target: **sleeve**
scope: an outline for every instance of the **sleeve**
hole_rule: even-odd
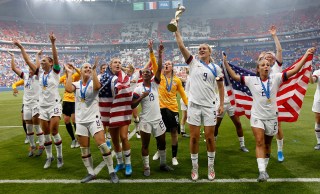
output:
[[[78,72],[75,72],[72,76],[72,80],[75,81],[79,81],[80,80],[80,76]]]
[[[157,61],[156,63],[156,58],[153,51],[152,53],[151,51],[150,55],[150,59],[152,64],[152,70],[154,74],[155,74],[158,68]]]
[[[182,99],[185,105],[188,105],[188,99],[185,92],[183,87],[182,84],[181,80],[178,78],[177,85],[178,92],[179,92]]]
[[[22,79],[20,79],[20,80],[12,84],[12,89],[16,89],[16,87],[24,84],[24,80]]]
[[[66,80],[66,74],[62,76],[61,76],[59,80],[59,82],[60,84],[65,82]]]
[[[194,58],[191,54],[190,56],[186,61],[186,62],[189,66],[191,62],[192,62]]]

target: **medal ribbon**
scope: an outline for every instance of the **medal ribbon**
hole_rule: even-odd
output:
[[[208,65],[206,64],[201,60],[199,61],[212,72],[215,77],[217,77],[217,73],[215,65],[213,63],[212,65],[214,69],[212,69],[209,67],[209,63]]]
[[[46,77],[44,73],[42,79],[43,87],[47,87],[48,86],[48,82],[47,82],[50,72],[51,74],[52,68],[47,75]]]
[[[168,82],[168,80],[166,76],[164,76],[166,80],[166,88],[168,92],[170,92],[172,87],[173,80],[173,76],[171,76],[171,80],[169,85]]]
[[[88,87],[91,81],[91,78],[86,85],[84,89],[84,90],[83,92],[82,85],[82,81],[80,81],[80,97],[85,100],[85,95]]]
[[[265,93],[267,98],[270,99],[270,83],[269,80],[270,80],[268,77],[267,87],[268,88],[266,88],[261,79],[260,77],[260,79],[263,90]]]

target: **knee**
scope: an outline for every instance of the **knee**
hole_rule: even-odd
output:
[[[196,145],[198,142],[197,138],[193,137],[191,137],[190,141],[192,145]]]

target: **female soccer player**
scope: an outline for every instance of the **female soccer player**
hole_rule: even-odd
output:
[[[61,98],[58,90],[60,74],[60,67],[58,63],[58,55],[55,44],[56,38],[52,32],[49,36],[51,42],[53,58],[47,56],[42,58],[40,63],[43,71],[39,76],[40,88],[40,96],[39,100],[40,108],[40,119],[41,127],[44,132],[45,138],[45,143],[44,143],[47,156],[46,162],[44,166],[45,169],[49,168],[54,158],[52,154],[52,140],[50,135],[50,131],[53,137],[57,151],[57,167],[60,168],[63,166],[62,143],[61,137],[58,131],[60,118],[62,111],[61,103]],[[23,46],[18,41],[14,41],[15,45],[20,48],[24,59],[32,71],[37,75],[39,74],[39,68],[32,63]]]
[[[308,55],[315,53],[315,48],[310,48],[296,65],[294,68],[286,72],[280,73],[274,73],[270,74],[271,68],[270,63],[264,56],[260,56],[257,62],[257,76],[241,76],[235,73],[228,64],[226,56],[223,56],[223,61],[229,74],[234,80],[239,81],[250,89],[253,99],[253,104],[251,110],[251,115],[250,122],[256,143],[256,155],[259,172],[258,182],[265,182],[269,177],[266,171],[271,152],[271,144],[273,136],[278,133],[278,111],[276,99],[277,92],[281,83],[286,81],[300,70],[305,63]]]
[[[189,123],[190,133],[190,148],[192,164],[191,176],[192,180],[198,180],[198,158],[199,146],[200,128],[203,122],[207,147],[208,167],[208,179],[212,181],[215,177],[214,165],[215,149],[214,132],[217,118],[216,105],[217,94],[215,90],[216,85],[218,86],[220,103],[218,110],[219,115],[223,110],[224,89],[222,70],[218,65],[212,63],[210,56],[212,52],[211,47],[207,44],[200,44],[199,47],[198,56],[200,60],[195,59],[184,45],[180,32],[178,29],[175,33],[177,44],[186,62],[190,68],[190,73],[189,77],[190,81],[190,87],[188,101],[188,115],[187,122]]]
[[[107,165],[108,170],[111,178],[111,182],[116,184],[119,180],[113,169],[113,161],[112,157],[111,152],[108,148],[105,141],[104,131],[99,110],[99,101],[98,96],[101,85],[97,77],[96,69],[98,62],[97,58],[93,67],[88,63],[84,63],[81,68],[81,80],[77,82],[72,82],[72,76],[73,70],[69,65],[64,65],[67,72],[67,78],[65,88],[68,93],[75,92],[75,115],[77,128],[76,129],[76,134],[78,135],[81,148],[81,152],[82,160],[89,174],[80,181],[84,183],[94,180],[96,176],[94,172],[93,165],[93,161],[91,156],[90,147],[90,134],[94,139],[99,148],[103,158]]]

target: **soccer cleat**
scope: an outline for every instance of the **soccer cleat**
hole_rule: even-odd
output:
[[[113,183],[118,183],[119,181],[119,179],[115,172],[111,172],[113,173],[110,173],[110,182]]]
[[[37,152],[36,156],[41,156],[43,152],[45,149],[45,147],[44,146],[40,146],[38,150],[38,154]]]
[[[25,144],[28,144],[29,142],[29,140],[27,136],[26,137],[24,141]]]
[[[265,172],[266,179],[269,179],[269,176],[267,172]]]
[[[136,132],[136,138],[139,139],[141,138],[141,134],[140,136],[139,132]]]
[[[81,181],[81,183],[86,183],[95,179],[97,177],[94,175],[88,174],[87,176],[86,174],[86,178],[85,176]]]
[[[158,150],[154,155],[153,158],[153,160],[158,160],[160,157]]]
[[[75,148],[76,142],[75,138],[74,140],[72,140],[70,147],[73,148]]]
[[[320,150],[320,144],[318,144],[313,148],[316,150]]]
[[[111,142],[108,138],[108,140],[106,140],[106,144],[109,150],[113,149],[112,148]]]
[[[173,157],[172,160],[172,164],[173,166],[177,166],[179,164],[176,157]]]
[[[168,171],[172,171],[175,170],[171,167],[165,164],[161,164],[163,165],[160,165],[160,170],[163,171],[170,172]]]
[[[199,175],[198,174],[198,168],[193,168],[191,171],[191,179],[194,181],[198,180]]]
[[[80,146],[79,142],[76,140],[75,148],[79,148]]]
[[[242,152],[249,152],[249,151],[245,146],[241,146],[240,149]]]
[[[214,180],[215,179],[215,175],[214,166],[212,165],[213,166],[208,166],[208,180]]]
[[[121,164],[117,164],[114,170],[116,172],[121,171],[119,170],[125,169],[125,165],[123,163]]]
[[[181,136],[187,138],[191,137],[189,136],[191,135],[186,134],[188,133],[182,132],[181,131]]]
[[[37,139],[36,142],[36,144],[39,144],[39,139]]]
[[[278,151],[278,160],[279,162],[283,162],[284,160],[283,152],[282,151]]]
[[[30,147],[30,150],[28,154],[28,157],[32,157],[33,156],[35,151],[36,151],[36,147]]]
[[[57,158],[57,168],[61,168],[64,164],[62,156],[61,158]]]
[[[53,160],[54,162],[54,157],[50,157],[52,158],[48,158],[47,157],[46,162],[44,166],[44,169],[46,169],[50,167],[52,162]]]
[[[132,172],[132,168],[131,164],[126,164],[125,167],[125,175],[127,176],[131,176]]]
[[[267,181],[267,177],[266,172],[262,171],[264,172],[260,172],[259,177],[257,179],[258,182],[266,182]]]
[[[150,167],[144,167],[144,173],[143,171],[144,176],[149,177],[150,175]]]

